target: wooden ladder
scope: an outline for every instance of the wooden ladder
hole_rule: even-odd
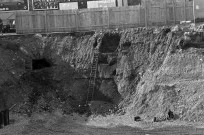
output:
[[[173,35],[171,32],[170,35],[167,40],[167,45],[170,45],[171,41],[172,41]]]
[[[98,49],[95,49],[94,52],[94,56],[92,64],[90,76],[89,85],[87,96],[86,104],[87,104],[92,100],[94,93],[95,83],[97,75],[98,63],[99,52]]]

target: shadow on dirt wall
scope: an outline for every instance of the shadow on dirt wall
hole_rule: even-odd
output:
[[[50,50],[42,50],[43,43],[42,39],[47,37],[40,37],[30,36],[26,37],[9,37],[1,39],[0,49],[1,53],[0,52],[1,59],[5,64],[0,66],[1,82],[1,88],[6,89],[2,85],[7,81],[12,83],[7,87],[10,97],[7,102],[11,102],[9,107],[13,105],[13,104],[17,104],[14,110],[16,112],[29,114],[29,115],[33,112],[49,111],[51,112],[58,108],[58,109],[62,109],[64,113],[70,113],[76,111],[82,113],[78,106],[85,104],[89,82],[87,78],[84,78],[84,74],[88,74],[84,72],[85,71],[80,72],[72,67],[69,63],[60,61],[58,61],[60,57],[54,59],[49,56],[43,54]],[[113,106],[118,103],[121,97],[117,90],[114,80],[106,79],[104,80],[99,78],[95,89],[94,96],[93,100],[97,102],[102,101],[102,104],[107,103]],[[112,52],[116,50],[117,46],[112,47],[111,44],[118,42],[120,38],[119,35],[108,35],[103,39],[102,43],[109,46],[108,52]],[[102,52],[107,49],[104,44],[101,47]],[[53,35],[49,37],[54,39],[58,38]],[[3,74],[8,67],[7,74]],[[26,48],[21,48],[27,44]],[[84,79],[74,79],[76,77]],[[105,84],[107,88],[101,86]],[[63,42],[58,39],[58,42]],[[108,42],[109,38],[111,42]],[[12,98],[13,96],[18,98]],[[94,47],[95,42],[93,42]],[[113,36],[113,40],[111,40]],[[55,53],[54,51],[51,53]]]

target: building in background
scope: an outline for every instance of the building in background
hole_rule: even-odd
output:
[[[96,8],[109,7],[113,7],[130,6],[137,5],[141,4],[141,0],[30,0],[30,3],[32,3],[32,8],[30,9],[37,10],[64,10],[75,9],[92,8]],[[78,7],[77,5],[76,3],[78,3]],[[61,5],[61,9],[60,7]]]
[[[195,19],[198,18],[204,18],[204,0],[142,0],[142,3],[145,3],[145,1],[148,2],[156,3],[161,2],[159,3],[164,2],[170,3],[175,2],[184,2],[192,4],[193,7],[193,1],[194,3],[194,8],[195,12],[194,10],[195,15]]]
[[[3,28],[2,32],[4,33],[7,32],[11,32],[11,29],[14,33],[15,31],[15,12],[0,12],[0,18],[2,19],[3,23]]]
[[[141,5],[141,0],[127,0],[127,2],[128,6]]]
[[[84,5],[86,2],[86,0],[33,0],[31,1],[32,5],[32,9],[35,10],[61,10],[59,9],[64,10],[77,9],[82,8],[86,8],[86,5]]]
[[[117,4],[115,4],[119,7],[126,6],[128,6],[141,5],[142,0],[116,0]]]
[[[97,0],[99,1],[96,0],[94,1],[87,1],[87,8],[101,8],[112,7],[116,7],[116,0]]]
[[[33,10],[50,10],[55,9],[53,10],[59,9],[59,2],[56,0],[32,0],[32,4]]]
[[[71,10],[78,9],[78,2],[69,2],[65,3],[59,3],[59,10]]]
[[[28,0],[0,0],[0,11],[7,11],[22,10],[28,10],[29,9],[28,6],[29,8],[28,4]]]
[[[11,12],[5,12],[7,13],[3,12],[0,12],[0,17],[2,20],[4,25],[5,25],[10,22],[14,22],[12,21],[15,20],[15,13]]]
[[[3,32],[8,32],[12,29],[15,29],[15,17],[16,19],[15,12],[18,11],[28,11],[29,9],[29,0],[0,0],[0,17],[3,21]]]

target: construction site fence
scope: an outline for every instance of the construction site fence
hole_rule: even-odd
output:
[[[108,29],[121,28],[142,27],[147,26],[162,25],[175,24],[181,21],[193,20],[193,3],[184,1],[185,2],[173,2],[169,3],[165,2],[161,3],[152,3],[148,2],[143,5],[132,6],[124,7],[120,7],[98,8],[93,9],[71,10],[57,10],[35,11],[26,11],[28,12],[22,11],[16,12],[16,31],[18,34],[37,33],[42,33],[65,32],[72,32],[89,31],[93,31],[97,29]]]

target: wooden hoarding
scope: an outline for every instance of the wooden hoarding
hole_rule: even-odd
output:
[[[123,7],[117,7],[95,8],[79,10],[65,10],[61,11],[57,10],[42,11],[22,12],[17,12],[16,21],[17,29],[17,33],[39,33],[62,32],[85,31],[92,31],[96,29],[123,28],[143,26],[162,25],[179,23],[181,21],[189,20],[193,20],[193,7],[192,3],[175,2],[177,3],[157,3],[155,4],[147,3],[141,6],[142,5]]]
[[[78,9],[78,2],[71,2],[67,3],[59,3],[59,10],[69,10]]]

